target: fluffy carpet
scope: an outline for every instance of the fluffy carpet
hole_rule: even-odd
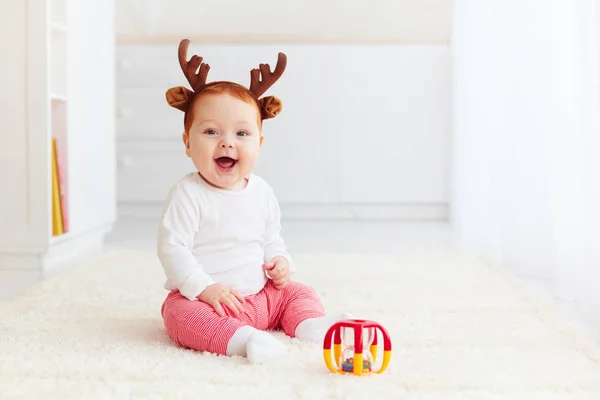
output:
[[[112,252],[43,283],[11,301],[0,304],[0,395],[1,399],[250,399],[440,399],[506,399],[517,400],[600,399],[600,349],[564,324],[543,306],[527,295],[518,284],[499,269],[476,260],[453,255],[374,256],[366,255],[296,255],[301,280],[316,287],[329,312],[352,311],[358,316],[378,321],[388,329],[393,342],[392,362],[384,374],[365,377],[344,376],[329,373],[323,363],[321,346],[302,343],[276,332],[289,349],[289,356],[271,365],[251,366],[245,359],[222,357],[176,348],[165,334],[160,316],[160,306],[165,295],[162,271],[153,252]]]

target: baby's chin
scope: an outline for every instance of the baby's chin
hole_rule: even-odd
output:
[[[214,171],[216,172],[212,174],[208,174],[208,176],[203,175],[204,179],[211,185],[220,189],[229,190],[239,190],[243,189],[246,185],[246,180],[245,176],[238,173],[223,173],[219,171]]]

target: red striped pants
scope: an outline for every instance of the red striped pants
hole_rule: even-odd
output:
[[[226,307],[222,307],[228,315],[222,317],[217,314],[213,307],[200,301],[191,301],[183,296],[177,291],[171,291],[163,303],[161,312],[168,335],[181,347],[218,354],[225,355],[229,341],[235,332],[242,326],[249,325],[260,330],[268,330],[281,329],[288,335],[292,337],[298,324],[306,319],[324,316],[324,308],[314,289],[300,283],[292,281],[284,288],[278,291],[270,279],[259,293],[245,297],[244,312],[237,316]]]

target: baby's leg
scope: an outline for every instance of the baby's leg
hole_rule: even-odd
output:
[[[210,305],[199,301],[190,301],[178,292],[170,292],[162,307],[162,314],[166,330],[170,337],[181,347],[218,354],[225,355],[228,343],[237,330],[246,324],[240,320],[230,316],[220,317]]]
[[[343,313],[335,315],[325,316],[314,318],[309,318],[299,323],[295,330],[295,336],[299,339],[319,344],[323,344],[324,339],[327,331],[333,324],[341,320],[353,318],[352,313]]]
[[[178,292],[171,292],[162,306],[162,313],[166,329],[170,337],[181,347],[223,355],[239,355],[247,358],[252,363],[260,363],[279,356],[285,352],[284,346],[275,338],[248,325],[247,314],[236,317],[230,313],[224,317],[219,316],[211,306],[199,301],[191,301],[184,297]],[[247,303],[248,307],[252,307],[252,304]]]
[[[303,340],[321,344],[324,338],[326,331],[336,322],[340,320],[350,318],[352,314],[343,314],[331,316],[326,316],[323,305],[314,289],[301,283],[292,281],[285,288],[281,290],[276,289],[270,281],[267,287],[269,296],[279,304],[281,308],[279,319],[282,328],[287,335]]]

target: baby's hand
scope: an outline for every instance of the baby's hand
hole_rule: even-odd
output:
[[[290,281],[289,274],[289,264],[287,260],[283,257],[277,256],[270,260],[267,264],[263,264],[263,269],[267,270],[267,275],[271,278],[276,289],[281,289],[285,287]]]
[[[244,311],[242,304],[245,304],[245,298],[234,290],[227,287],[219,283],[215,283],[206,287],[202,293],[196,297],[199,300],[212,306],[220,317],[226,315],[222,305],[226,306],[237,315]]]

